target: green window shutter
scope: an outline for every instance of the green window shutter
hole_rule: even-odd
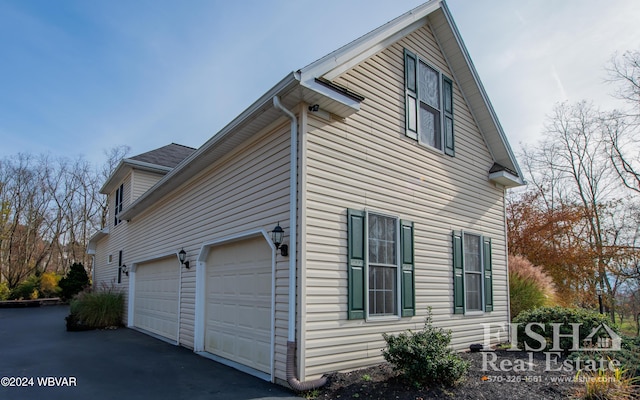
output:
[[[365,315],[365,270],[364,266],[365,260],[365,236],[366,216],[365,211],[348,209],[348,319],[364,319]]]
[[[444,99],[443,103],[444,117],[444,153],[450,156],[455,156],[455,144],[453,118],[453,85],[452,80],[443,76],[443,93]]]
[[[483,255],[484,277],[484,287],[485,307],[485,311],[488,312],[493,311],[493,298],[492,275],[492,268],[491,245],[491,239],[483,236]]]
[[[417,116],[418,114],[417,87],[418,83],[417,76],[417,58],[415,54],[405,49],[404,54],[405,84],[405,132],[407,136],[415,140],[418,139],[418,120]]]
[[[401,297],[402,317],[415,316],[415,274],[414,235],[414,226],[412,222],[401,220],[401,231],[400,235],[401,247]]]
[[[462,232],[458,231],[453,231],[452,237],[453,259],[453,280],[454,302],[454,314],[463,314],[464,312],[465,297],[464,288],[464,274],[463,251]]]

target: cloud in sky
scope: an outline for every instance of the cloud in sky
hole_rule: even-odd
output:
[[[55,2],[4,0],[0,3],[0,48],[4,49],[0,69],[0,157],[21,152],[47,152],[74,157],[79,154],[100,163],[103,149],[128,143],[136,154],[173,142],[198,147],[285,76],[420,4],[420,0],[393,1],[383,0],[272,1],[244,0],[235,2],[203,0],[184,2],[164,0],[143,0],[129,2],[66,0]],[[502,0],[451,0],[447,2],[500,120],[513,146],[538,136],[555,102],[591,99],[598,104],[613,105],[612,88],[604,82],[604,66],[613,53],[640,47],[640,30],[636,29],[640,3],[634,0],[613,0],[606,3],[588,0],[517,2]]]

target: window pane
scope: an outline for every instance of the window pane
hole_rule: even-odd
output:
[[[466,279],[465,285],[466,287],[466,309],[470,311],[475,311],[482,310],[481,303],[482,303],[481,280],[481,274],[477,273],[465,273]]]
[[[386,217],[374,214],[369,214],[368,222],[369,236],[369,263],[395,265],[396,261],[396,218]]]
[[[439,73],[420,61],[419,66],[418,88],[419,94],[419,99],[436,109],[440,109]]]
[[[465,234],[464,237],[464,267],[465,271],[470,271],[481,272],[480,242],[480,237],[475,235]]]
[[[423,103],[420,103],[420,130],[419,134],[420,142],[424,143],[439,149],[442,149],[441,143],[440,122],[440,113]]]
[[[397,277],[396,279],[397,268],[393,267],[370,266],[369,271],[369,315],[397,315],[397,309],[396,305],[397,294],[396,290],[397,284]]]

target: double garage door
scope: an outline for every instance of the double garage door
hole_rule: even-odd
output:
[[[272,304],[272,251],[263,236],[211,246],[207,255],[204,291],[204,351],[269,375],[271,370]],[[134,300],[134,326],[173,341],[178,342],[180,291],[180,265],[176,256],[140,264],[136,268]]]

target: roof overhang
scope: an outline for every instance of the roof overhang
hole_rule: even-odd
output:
[[[124,220],[130,220],[163,197],[176,189],[192,177],[218,160],[251,137],[278,120],[284,118],[283,114],[273,106],[273,98],[278,95],[283,106],[291,110],[301,103],[318,104],[321,110],[337,115],[342,118],[346,118],[359,110],[362,98],[343,89],[328,86],[318,82],[301,84],[299,71],[289,74],[256,101],[175,168],[169,172],[151,188],[120,213],[119,217]]]
[[[504,186],[505,188],[509,188],[521,186],[525,184],[522,179],[518,176],[511,173],[505,170],[489,173],[489,180],[497,184]]]
[[[106,227],[94,234],[90,239],[86,250],[87,254],[92,254],[90,255],[96,254],[96,250],[97,244],[98,242],[109,234],[109,230],[108,227]]]
[[[158,173],[163,175],[172,170],[173,168],[126,158],[122,160],[100,190],[100,193],[108,195],[117,187],[132,169],[136,169],[151,172]]]

